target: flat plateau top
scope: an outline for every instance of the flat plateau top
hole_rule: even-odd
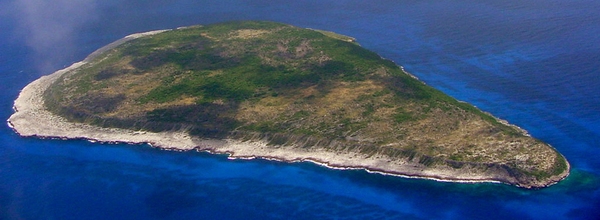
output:
[[[196,147],[216,151],[224,145],[237,147],[224,151],[243,152],[245,156],[280,157],[295,159],[313,159],[341,166],[361,167],[389,173],[455,180],[498,181],[525,187],[544,187],[568,176],[569,166],[564,157],[548,145],[527,135],[524,131],[495,118],[466,103],[458,101],[422,83],[392,62],[359,46],[353,38],[329,32],[306,29],[278,23],[248,21],[181,28],[174,30],[137,35],[117,42],[70,68],[39,80],[36,93],[29,92],[30,97],[38,98],[37,106],[70,125],[61,125],[63,133],[33,132],[39,136],[60,136],[65,133],[79,134],[65,136],[106,140],[110,137],[96,138],[101,132],[93,131],[116,129],[132,136],[113,141],[138,142],[161,142],[153,139],[131,140],[135,135],[178,134],[168,138],[191,140],[230,140],[229,145],[217,141],[209,143],[160,144],[168,148],[192,149]],[[15,106],[20,117],[11,117],[11,124],[19,131],[32,126],[19,123],[27,118],[33,124],[38,114],[22,115],[33,102],[20,97]],[[86,136],[79,131],[86,126]]]

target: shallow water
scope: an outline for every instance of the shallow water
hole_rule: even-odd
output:
[[[600,28],[600,2],[589,0],[566,1],[552,0],[511,1],[507,0],[357,1],[231,1],[102,1],[88,0],[75,2],[63,0],[40,2],[29,0],[15,0],[0,8],[0,78],[0,116],[7,119],[12,112],[12,102],[22,87],[33,80],[82,59],[95,49],[131,33],[190,25],[247,19],[279,21],[303,27],[329,30],[355,37],[364,46],[397,63],[427,83],[461,100],[466,101],[528,130],[533,136],[551,144],[567,157],[573,167],[572,176],[557,185],[541,190],[525,190],[500,184],[458,184],[385,176],[357,170],[332,170],[309,163],[290,164],[260,160],[228,160],[226,156],[192,152],[173,152],[154,149],[144,145],[102,145],[79,141],[42,140],[18,137],[6,126],[0,126],[0,219],[74,219],[139,218],[159,219],[192,218],[249,219],[311,218],[370,219],[597,219],[600,215],[600,152]]]

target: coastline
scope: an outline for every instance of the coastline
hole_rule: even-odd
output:
[[[130,40],[163,32],[169,30],[161,30],[130,35],[97,50],[82,61],[49,75],[40,78],[27,85],[20,93],[14,104],[14,113],[7,121],[8,125],[20,135],[26,137],[69,139],[84,139],[92,142],[111,143],[144,144],[167,150],[185,151],[192,150],[209,152],[215,154],[228,154],[230,159],[252,159],[256,158],[286,162],[310,162],[323,166],[335,169],[363,169],[368,172],[412,178],[431,179],[436,181],[470,183],[480,183],[484,182],[499,183],[505,183],[527,188],[536,188],[548,186],[523,186],[513,177],[499,167],[492,167],[488,169],[470,165],[466,165],[460,168],[452,168],[447,166],[437,165],[429,167],[418,163],[418,159],[412,160],[399,160],[378,154],[370,156],[348,151],[338,152],[317,148],[304,148],[292,146],[269,146],[263,141],[250,141],[244,142],[232,139],[218,140],[202,139],[190,136],[184,132],[152,132],[113,128],[104,128],[81,123],[73,123],[46,110],[42,94],[52,83],[63,75],[91,62],[98,55]]]

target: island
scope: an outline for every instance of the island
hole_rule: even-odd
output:
[[[571,167],[566,159],[551,146],[530,136],[526,131],[490,115],[467,103],[459,101],[425,84],[394,63],[360,46],[353,38],[331,32],[296,27],[280,23],[261,21],[239,21],[201,26],[195,26],[133,34],[97,50],[84,60],[31,83],[22,90],[14,105],[15,112],[7,122],[21,136],[46,138],[81,139],[105,143],[147,144],[164,149],[205,151],[228,155],[232,158],[258,158],[291,162],[309,161],[337,169],[361,169],[384,174],[458,182],[499,182],[526,188],[540,188],[554,184],[568,176]]]

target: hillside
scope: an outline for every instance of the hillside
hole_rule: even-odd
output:
[[[153,132],[184,131],[199,139],[234,140],[246,143],[263,142],[273,149],[303,150],[311,153],[322,150],[342,155],[355,155],[359,158],[385,158],[389,162],[404,163],[422,169],[424,177],[458,180],[470,180],[460,177],[426,175],[426,169],[448,170],[483,176],[476,180],[499,181],[525,187],[543,187],[558,181],[568,175],[569,166],[565,158],[548,145],[527,135],[524,131],[502,122],[467,103],[460,102],[417,80],[392,62],[359,46],[354,39],[333,33],[300,28],[273,22],[231,22],[222,24],[181,28],[132,40],[99,54],[82,66],[61,76],[44,93],[45,106],[50,111],[71,121],[99,126]],[[389,173],[419,175],[418,171],[387,170],[381,165],[367,168]]]

